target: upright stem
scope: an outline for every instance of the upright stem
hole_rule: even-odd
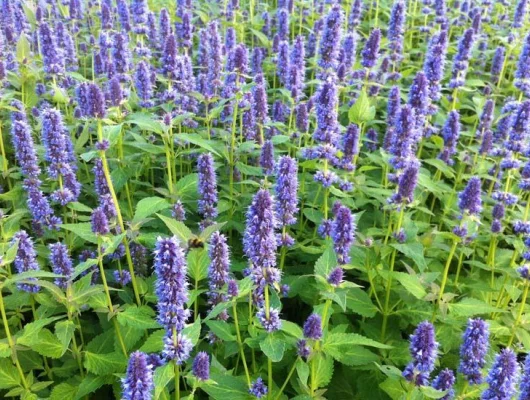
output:
[[[241,337],[238,319],[237,313],[236,300],[234,299],[232,303],[233,315],[234,320],[236,329],[237,339],[239,349],[247,381],[247,383],[250,389],[251,384],[250,375],[249,373],[245,355],[244,353],[243,344]]]
[[[103,169],[104,173],[114,205],[116,209],[118,223],[121,229],[121,232],[126,232],[119,204],[113,185],[110,173],[106,156],[104,151],[100,151],[100,157],[102,161]],[[135,273],[128,240],[126,234],[123,239],[129,270],[131,276],[131,280],[136,301],[139,307],[141,302],[137,285]],[[97,132],[99,141],[103,141],[102,122],[99,118],[97,121]]]
[[[452,259],[454,256],[459,241],[453,240],[453,243],[448,257],[445,265],[444,272],[440,289],[437,300],[434,306],[433,316],[432,319],[434,320],[436,313],[437,308],[440,303],[443,296],[445,287],[447,282],[448,275]]]
[[[15,343],[11,335],[4,304],[2,292],[2,288],[0,286],[0,311],[2,318],[7,339],[9,346],[11,349],[11,354],[12,360],[16,367],[20,377],[23,387],[28,391],[29,387],[24,374],[16,353]]]
[[[507,347],[511,346],[515,337],[516,331],[517,328],[520,322],[526,303],[530,287],[530,284],[527,282],[525,282],[525,286],[519,309],[518,314],[514,323],[511,336],[508,342]]]

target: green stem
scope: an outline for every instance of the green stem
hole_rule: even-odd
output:
[[[515,321],[513,327],[511,336],[508,342],[507,347],[511,346],[515,337],[516,331],[517,328],[520,322],[526,303],[530,287],[530,283],[526,282],[519,310]]]
[[[233,315],[235,325],[236,329],[237,340],[240,353],[242,362],[244,367],[246,377],[248,385],[250,389],[251,384],[250,375],[249,373],[245,355],[244,352],[243,344],[240,331],[238,318],[237,313],[236,300],[234,299],[232,303]]]
[[[290,371],[289,372],[287,377],[279,391],[279,392],[275,398],[275,400],[279,400],[283,392],[291,378],[296,368],[296,365],[298,361],[299,359],[300,361],[300,357],[298,357],[293,364],[293,365]]]
[[[11,349],[11,354],[12,360],[16,367],[20,377],[23,386],[26,390],[30,390],[24,374],[16,353],[15,343],[11,335],[8,322],[4,304],[2,292],[2,288],[0,286],[0,311],[2,318],[7,339],[9,346]]]
[[[448,257],[445,266],[441,285],[437,300],[434,306],[433,316],[432,319],[434,320],[436,313],[437,308],[439,305],[443,296],[445,287],[446,285],[449,271],[451,262],[454,255],[455,254],[458,243],[456,240],[453,240],[453,243]]]

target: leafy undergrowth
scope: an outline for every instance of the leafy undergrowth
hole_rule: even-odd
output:
[[[0,275],[0,396],[27,399],[253,399],[499,399],[530,399],[530,321],[526,304],[530,285],[530,224],[529,218],[530,42],[527,1],[405,0],[277,0],[273,1],[55,0],[34,2],[2,0],[0,14],[1,46],[0,69],[1,242]]]

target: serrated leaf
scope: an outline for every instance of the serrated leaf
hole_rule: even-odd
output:
[[[290,321],[284,320],[282,320],[280,330],[296,338],[298,338],[302,337],[303,333],[302,328],[301,328],[296,324]]]
[[[92,231],[91,223],[78,223],[76,224],[61,224],[60,227],[73,233],[77,236],[89,242],[94,244],[98,244],[97,237]]]
[[[235,335],[232,332],[232,324],[222,321],[212,320],[208,320],[210,321],[206,321],[206,324],[215,335],[221,339],[225,341],[235,341],[236,339]]]
[[[360,315],[364,317],[371,318],[377,314],[378,310],[371,300],[368,294],[364,291],[360,289],[356,288],[348,289],[346,300],[346,307],[355,313]]]
[[[18,386],[20,382],[20,378],[17,371],[16,367],[12,363],[10,359],[2,359],[0,362],[0,389],[8,389],[12,387]]]
[[[89,394],[94,392],[101,387],[106,384],[111,384],[116,378],[112,376],[99,376],[88,374],[81,382],[75,397],[75,399],[79,399],[84,397]]]
[[[324,350],[333,347],[350,346],[357,345],[368,346],[383,349],[389,349],[393,346],[386,345],[364,336],[354,333],[332,333],[327,334],[324,340]]]
[[[131,306],[127,308],[126,307],[125,311],[118,313],[117,317],[118,321],[121,325],[128,326],[135,329],[142,330],[160,328],[160,325],[156,322],[154,312],[150,307],[146,306],[136,307],[138,306]]]
[[[208,226],[201,232],[200,231],[199,238],[203,241],[208,241],[212,234],[217,231],[221,231],[226,222],[221,222],[223,223],[216,223],[212,225]]]
[[[150,197],[142,199],[138,202],[132,223],[135,224],[144,219],[162,210],[169,208],[170,204],[165,199],[158,197]]]
[[[63,346],[64,350],[66,351],[74,334],[75,330],[75,325],[71,320],[67,320],[56,323],[55,328],[55,334]]]
[[[193,233],[191,231],[183,222],[170,218],[164,216],[160,214],[156,214],[166,225],[171,232],[178,238],[181,243],[186,244],[188,240],[194,237]]]
[[[315,275],[322,277],[326,279],[330,272],[336,267],[338,262],[335,252],[331,243],[328,243],[327,247],[321,257],[317,260],[315,264],[314,271]]]
[[[365,90],[363,89],[360,94],[356,101],[349,110],[348,114],[350,122],[360,124],[373,120],[375,116],[375,107],[371,106],[370,102]]]
[[[21,344],[23,345],[30,346],[39,340],[39,334],[44,327],[62,318],[59,316],[57,317],[43,318],[30,323],[26,324],[22,332],[21,336],[19,336],[17,340],[17,344]]]
[[[427,265],[424,256],[424,250],[422,244],[418,243],[405,243],[403,244],[392,244],[392,248],[393,247],[405,255],[413,260],[420,271],[424,271],[427,267]]]
[[[90,372],[96,375],[105,375],[118,372],[123,372],[127,364],[127,360],[122,353],[116,352],[105,354],[100,354],[94,353],[87,351],[84,358],[84,365],[88,372]]]
[[[248,400],[252,398],[248,393],[248,388],[244,378],[218,374],[217,373],[213,373],[210,380],[205,385],[201,387],[213,400],[224,400],[228,399],[233,400]]]
[[[153,377],[153,381],[155,388],[154,398],[155,400],[159,399],[161,394],[166,386],[174,377],[174,363],[170,362],[165,365],[160,367],[155,370]]]
[[[328,385],[331,380],[333,373],[333,358],[326,355],[327,354],[319,353],[314,356],[312,361],[315,366],[315,378],[314,383],[316,388],[324,387]]]
[[[188,273],[191,278],[195,281],[200,281],[208,277],[208,268],[210,261],[206,249],[192,249],[188,254],[187,258],[188,268]]]
[[[193,324],[189,324],[184,328],[182,333],[187,336],[187,338],[191,341],[193,345],[196,345],[199,340],[201,329],[201,320],[199,316],[194,322]]]
[[[275,333],[266,334],[265,338],[260,341],[260,347],[263,353],[273,362],[278,362],[282,360],[285,350],[286,345],[284,339]]]
[[[50,400],[74,400],[78,391],[78,387],[70,384],[66,382],[63,382],[53,387],[52,391],[50,395]]]
[[[405,273],[401,272],[394,272],[394,276],[406,290],[418,299],[422,299],[427,294],[421,283],[418,276]]]
[[[11,349],[9,345],[6,341],[0,341],[0,358],[5,358],[10,356],[11,354]]]
[[[463,317],[470,317],[476,315],[495,313],[505,312],[505,311],[489,305],[486,303],[480,300],[472,298],[465,298],[465,299],[455,304],[449,304],[449,308],[450,312],[456,316]]]
[[[29,347],[33,350],[44,356],[52,358],[60,358],[66,351],[61,342],[51,331],[47,329],[43,329],[38,336],[38,340]]]
[[[165,336],[166,332],[163,328],[152,333],[151,333],[144,343],[140,348],[140,351],[147,353],[157,353],[162,351],[163,347],[163,340]]]

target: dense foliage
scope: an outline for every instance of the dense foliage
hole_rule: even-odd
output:
[[[528,0],[198,0],[0,0],[0,184],[0,316],[0,397],[60,400],[118,398],[129,400],[203,398],[239,400],[252,399],[530,399],[530,315],[527,303],[530,286],[530,25]]]

